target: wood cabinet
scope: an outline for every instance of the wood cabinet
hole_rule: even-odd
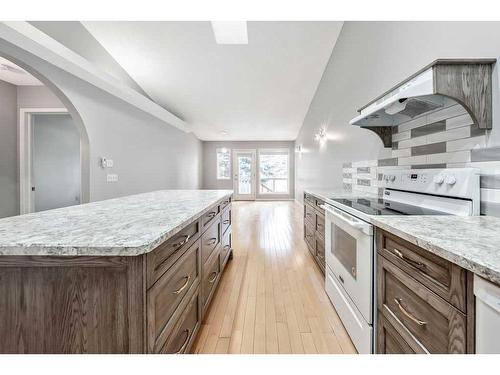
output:
[[[325,202],[306,192],[304,194],[304,238],[309,250],[322,272],[325,273],[325,216],[324,209],[320,207]]]
[[[0,353],[184,353],[189,352],[225,267],[232,254],[231,233],[231,198],[227,197],[215,204],[205,213],[147,254],[130,256],[0,256]],[[230,219],[229,225],[223,223],[223,218]]]
[[[474,351],[474,311],[472,289],[472,277],[468,272],[454,264],[389,233],[377,228],[377,310],[378,314],[377,345],[377,353],[466,353]]]

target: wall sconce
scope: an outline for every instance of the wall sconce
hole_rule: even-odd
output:
[[[321,143],[325,141],[327,137],[326,130],[324,127],[321,127],[318,132],[318,133],[315,134],[315,140]]]

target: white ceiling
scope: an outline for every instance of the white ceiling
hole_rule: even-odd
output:
[[[23,69],[6,59],[0,56],[0,80],[5,81],[14,85],[19,86],[38,86],[43,85],[41,82]]]
[[[85,26],[112,56],[145,91],[153,100],[189,123],[198,137],[205,140],[294,140],[297,135],[341,29],[343,22],[248,22],[248,45],[216,45],[210,22],[180,22],[84,22]]]

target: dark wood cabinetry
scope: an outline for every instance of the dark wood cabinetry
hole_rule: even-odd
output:
[[[187,225],[148,254],[133,256],[1,256],[0,262],[0,353],[185,353],[189,351],[199,330],[204,313],[209,305],[227,262],[232,253],[231,242],[231,197],[226,197],[193,222]]]
[[[454,264],[387,232],[377,229],[377,306],[378,312],[377,353],[469,353],[474,351],[474,311],[472,289],[472,277],[467,271]]]
[[[322,272],[325,272],[325,216],[324,209],[320,207],[325,202],[308,193],[304,193],[304,238],[309,250]]]

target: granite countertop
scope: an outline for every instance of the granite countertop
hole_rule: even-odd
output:
[[[215,203],[232,194],[232,190],[162,190],[75,206],[0,219],[0,255],[99,256],[135,256],[149,252],[157,246],[208,211]]]
[[[364,215],[373,225],[389,232],[475,273],[480,276],[500,285],[500,218],[489,216],[475,216],[469,217],[445,215],[441,216],[428,215],[424,216]],[[378,196],[358,191],[353,192],[344,190],[323,190],[313,189],[305,191],[328,202],[330,197],[341,198],[351,198],[376,197]]]
[[[408,241],[479,275],[500,285],[500,218],[488,216],[474,216],[470,217],[454,216],[373,216],[371,221],[376,226]]]

